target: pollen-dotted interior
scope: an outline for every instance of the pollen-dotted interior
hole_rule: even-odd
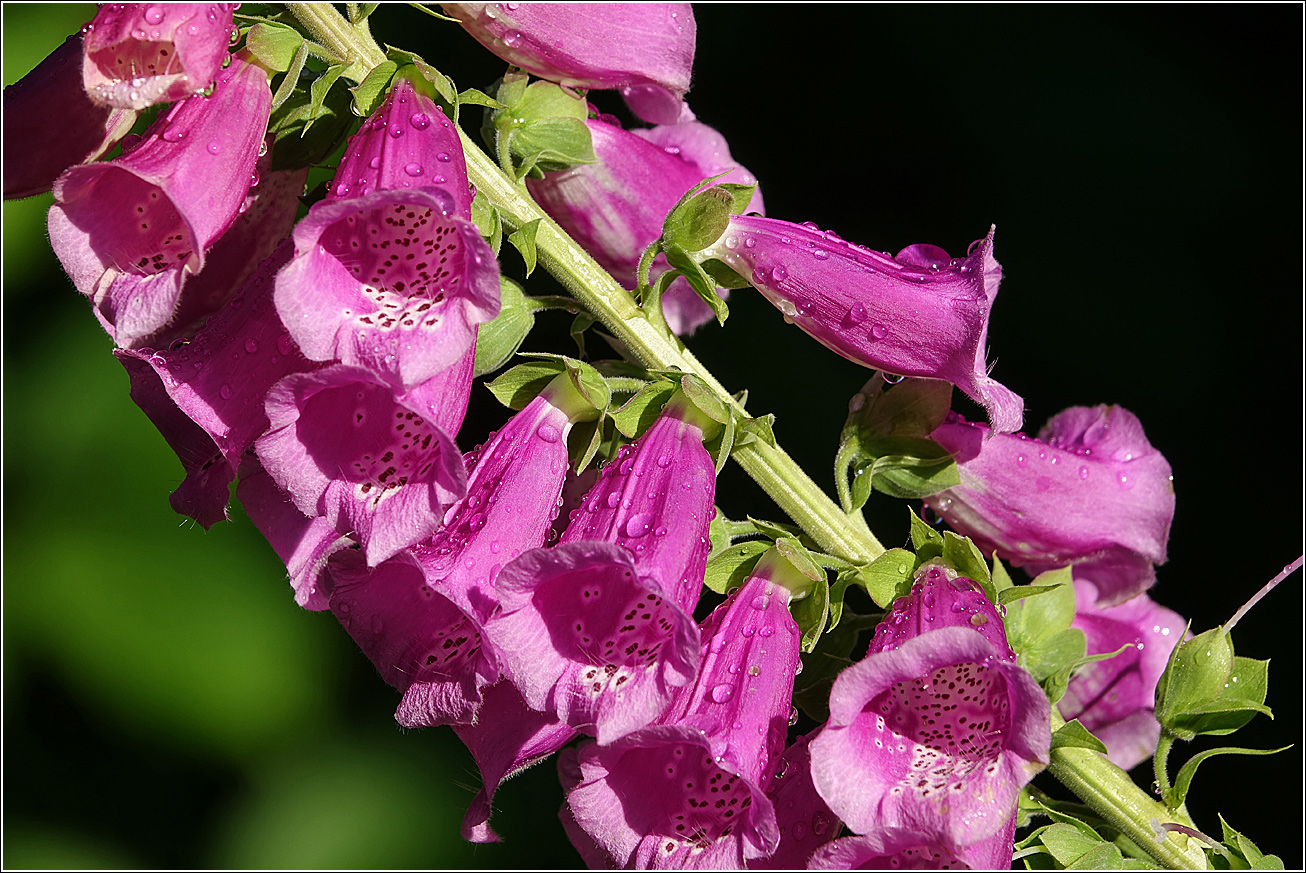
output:
[[[943,667],[932,672],[928,677],[899,683],[875,697],[860,716],[867,741],[886,754],[911,754],[910,769],[890,792],[897,796],[910,789],[927,798],[939,792],[961,792],[971,774],[996,773],[997,762],[1011,723],[1006,680],[1001,674],[982,664],[968,663]]]
[[[357,497],[373,507],[413,480],[428,481],[441,447],[434,430],[419,414],[394,403],[389,389],[378,385],[349,385],[320,391],[307,400],[299,418],[298,435],[309,455],[330,478],[342,478],[352,484]]]
[[[467,250],[455,226],[427,207],[400,203],[361,210],[334,223],[321,235],[321,245],[360,285],[371,306],[354,316],[361,325],[377,330],[435,328],[439,323],[441,306],[449,296],[456,295],[463,273]]]
[[[152,41],[140,39],[129,39],[97,51],[88,52],[89,58],[107,79],[128,81],[140,78],[178,74],[183,72],[176,48],[171,41]]]
[[[150,275],[176,267],[192,257],[192,248],[186,226],[171,200],[158,186],[148,183],[131,173],[115,167],[108,167],[98,176],[91,190],[79,197],[68,213],[71,220],[89,234],[91,246],[100,257],[122,271]],[[104,203],[122,204],[118,209],[107,210],[102,207]]]
[[[707,749],[695,744],[680,743],[648,748],[634,748],[622,755],[618,766],[613,767],[608,778],[616,794],[626,800],[626,818],[643,832],[662,835],[684,843],[705,847],[736,832],[751,804],[750,790],[744,780],[720,767]]]
[[[865,869],[937,870],[971,869],[969,865],[958,859],[945,847],[935,847],[922,846],[905,849],[891,856],[879,856],[865,860],[861,866]]]
[[[444,680],[456,681],[475,671],[482,646],[482,639],[478,628],[465,614],[451,605],[441,617],[447,621],[424,628],[419,645],[414,647],[410,654],[412,659],[412,676],[414,682],[430,682]],[[438,598],[423,581],[421,584],[425,597]]]

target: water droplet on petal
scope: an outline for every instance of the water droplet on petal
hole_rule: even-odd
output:
[[[207,147],[210,155],[216,155],[219,151],[217,142],[210,142]]]
[[[847,316],[848,321],[853,325],[858,325],[865,321],[867,317],[867,313],[864,306],[860,303],[854,303],[848,311]]]
[[[161,137],[165,142],[174,143],[178,142],[183,139],[186,131],[170,126],[162,132]]]
[[[369,167],[372,169],[378,169],[381,164],[381,158],[378,156],[374,156],[369,162]]]
[[[231,398],[234,393],[232,386],[228,384],[225,384],[221,386],[219,393],[222,399],[226,400]]]
[[[423,171],[423,168],[421,164],[416,162],[411,162],[406,165],[404,169],[406,174],[410,176],[415,177],[422,175]]]
[[[651,528],[652,518],[651,514],[647,513],[640,513],[631,517],[626,524],[624,530],[626,536],[632,538],[639,538],[645,536]]]
[[[1019,467],[1025,467],[1027,464],[1027,460],[1026,456],[1022,453],[1017,455],[1016,462]]]
[[[253,354],[257,352],[259,347],[257,341],[251,338],[246,341],[244,345],[246,352],[250,354]]]
[[[560,434],[557,428],[547,423],[540,425],[535,434],[546,443],[557,443],[560,438]]]
[[[879,340],[884,339],[887,335],[888,330],[886,326],[882,324],[874,324],[870,331],[870,336],[872,339]]]
[[[424,113],[419,112],[411,115],[409,120],[411,125],[418,130],[424,130],[430,126],[430,118]]]
[[[452,159],[449,154],[444,152],[437,153],[437,160],[441,162],[450,162]]]
[[[620,503],[621,498],[619,494],[614,492],[607,497],[606,501],[608,508],[616,508]]]
[[[714,687],[711,692],[711,697],[714,702],[721,704],[729,702],[734,697],[734,689],[732,685],[726,683],[722,683]]]

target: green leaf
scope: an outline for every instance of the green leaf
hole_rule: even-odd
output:
[[[1090,849],[1065,868],[1069,870],[1119,870],[1123,868],[1123,857],[1118,847],[1111,843],[1103,842]]]
[[[1041,842],[1062,866],[1068,866],[1073,864],[1089,852],[1107,844],[1098,836],[1086,834],[1083,830],[1073,825],[1058,822],[1048,827],[1041,835]]]
[[[351,17],[351,23],[360,24],[366,21],[369,16],[373,13],[380,4],[375,3],[361,3],[357,4],[356,10]]]
[[[719,239],[728,226],[734,203],[733,194],[723,186],[715,186],[701,191],[671,210],[664,221],[662,236],[665,244],[678,246],[689,252],[701,251]]]
[[[996,593],[991,580],[988,566],[984,560],[982,554],[970,539],[949,531],[944,533],[943,559],[961,575],[971,579],[980,585],[990,602],[996,602]]]
[[[870,437],[900,437],[925,439],[943,422],[950,409],[952,386],[946,382],[928,379],[906,379],[893,386],[888,386],[878,374],[869,380],[858,395],[862,399],[859,404],[856,398],[850,404],[850,414],[845,425],[845,432],[851,430]]]
[[[457,95],[459,104],[466,105],[477,105],[500,110],[505,108],[504,105],[497,100],[474,88],[469,88],[464,90]]]
[[[916,552],[918,562],[922,562],[930,558],[942,555],[944,542],[942,535],[918,516],[909,508],[911,519],[911,539]],[[923,552],[929,552],[923,556]]]
[[[732,200],[731,213],[739,215],[744,213],[752,199],[757,189],[757,184],[721,183],[717,187],[730,193]]]
[[[1206,750],[1193,755],[1180,769],[1170,790],[1166,793],[1165,800],[1167,806],[1172,809],[1178,809],[1184,802],[1197,769],[1202,762],[1214,756],[1232,754],[1237,755],[1266,756],[1287,750],[1291,745],[1279,748],[1267,750],[1236,747],[1223,747]]]
[[[1080,723],[1078,719],[1073,719],[1065,724],[1052,735],[1051,749],[1074,747],[1088,748],[1106,755],[1108,750],[1105,744],[1097,738]]]
[[[677,384],[664,380],[658,380],[648,384],[634,395],[621,408],[609,414],[616,429],[624,436],[630,439],[635,439],[650,427],[677,389]]]
[[[571,469],[578,474],[583,472],[597,453],[603,442],[603,417],[601,416],[594,420],[581,422],[573,425],[568,441],[569,455],[576,459]]]
[[[800,529],[794,525],[770,521],[747,516],[746,521],[756,532],[773,540],[777,540],[787,537],[796,537],[800,535]]]
[[[348,66],[344,64],[337,64],[329,67],[320,77],[313,81],[310,87],[310,95],[309,110],[310,124],[321,114],[324,103],[331,88]]]
[[[1201,733],[1226,734],[1248,722],[1256,713],[1246,710],[1263,704],[1266,682],[1264,664],[1236,658],[1228,633],[1217,627],[1177,644],[1157,685],[1155,714],[1159,722],[1185,740]],[[1235,664],[1241,667],[1247,677],[1233,681]],[[1246,693],[1239,687],[1245,682],[1249,685]],[[1259,689],[1261,699],[1255,699]]]
[[[1009,643],[1017,653],[1030,649],[1038,643],[1070,627],[1075,613],[1074,595],[1069,568],[1041,574],[1030,587],[1054,587],[1058,590],[1046,592],[1037,597],[1014,600],[1008,606],[1005,624]],[[1015,586],[1012,591],[1022,586]]]
[[[724,595],[745,581],[761,555],[771,548],[771,543],[766,540],[747,541],[733,545],[708,561],[706,566],[705,585],[711,590]]]
[[[393,61],[386,60],[371,70],[360,84],[350,89],[353,96],[353,111],[356,116],[368,117],[381,102],[392,78],[400,66]]]
[[[908,437],[891,437],[860,435],[856,438],[854,458],[861,462],[861,469],[869,469],[872,477],[872,485],[878,490],[900,499],[920,499],[961,483],[955,460],[941,446],[927,439]]]
[[[483,192],[479,190],[471,203],[471,217],[482,237],[489,240],[497,233],[501,236],[502,232],[502,223],[497,209]],[[496,246],[495,251],[497,257],[498,251]]]
[[[747,287],[751,284],[725,263],[715,258],[704,260],[700,265],[713,279],[718,286],[729,289],[735,289]]]
[[[1068,628],[1038,641],[1034,646],[1026,648],[1018,654],[1018,662],[1040,682],[1062,671],[1068,672],[1086,655],[1086,639],[1082,630],[1074,628]]]
[[[521,254],[526,266],[526,275],[528,279],[536,265],[536,249],[535,238],[542,218],[537,218],[523,224],[515,231],[509,235],[508,239]]]
[[[302,41],[290,63],[289,68],[278,87],[271,101],[271,108],[276,109],[283,105],[295,91],[301,73],[308,56],[308,44]]]
[[[672,243],[666,243],[663,249],[669,264],[683,274],[691,287],[711,308],[719,324],[724,324],[728,316],[728,307],[716,292],[716,285],[711,275],[681,247]]]
[[[786,536],[775,539],[775,546],[778,553],[791,564],[800,574],[813,581],[818,581],[826,578],[825,571],[819,566],[810,553],[800,542],[796,537]]]
[[[301,33],[286,25],[269,22],[259,22],[250,28],[246,36],[246,47],[259,62],[268,69],[280,72],[284,72],[290,69],[304,41]]]
[[[479,377],[496,371],[506,364],[517,351],[534,325],[535,318],[521,287],[511,280],[500,276],[500,313],[491,321],[480,326],[477,335],[474,376]]]
[[[883,608],[888,606],[893,600],[909,591],[912,584],[916,556],[904,549],[897,548],[888,550],[858,572],[858,582],[864,586],[874,602]]]
[[[509,135],[509,145],[517,166],[517,179],[529,175],[541,179],[545,173],[559,172],[578,165],[597,162],[590,132],[583,120],[565,117],[548,117],[529,120],[515,127]]]
[[[520,411],[546,387],[556,376],[565,371],[566,365],[560,360],[531,361],[515,366],[488,384],[488,388],[500,402],[512,409]]]
[[[1024,585],[1016,586],[1015,585],[998,590],[998,603],[1005,606],[1018,600],[1060,590],[1060,586],[1044,586]]]
[[[816,580],[808,596],[794,602],[791,607],[791,612],[801,632],[801,651],[810,653],[815,650],[817,644],[825,630],[829,617],[829,587],[825,574],[821,573],[820,578]]]

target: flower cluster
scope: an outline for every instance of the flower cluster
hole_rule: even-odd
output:
[[[766,426],[695,376],[556,358],[522,378],[511,419],[468,454],[456,443],[478,375],[477,339],[502,333],[498,223],[469,183],[468,156],[438,75],[408,55],[364,109],[321,196],[305,198],[308,168],[280,169],[271,68],[247,47],[231,55],[233,11],[228,5],[110,5],[5,97],[7,115],[57,99],[77,108],[63,137],[25,116],[4,133],[51,143],[50,150],[5,150],[5,197],[53,191],[48,227],[56,255],[115,343],[136,401],[175,451],[186,472],[171,505],[206,528],[227,517],[230,487],[284,563],[297,604],[332,614],[399,696],[394,718],[405,728],[450,726],[471,751],[483,781],[462,822],[465,839],[490,842],[493,797],[504,779],[555,754],[566,797],[561,822],[588,864],[645,868],[1005,867],[1010,864],[1020,790],[1050,761],[1052,709],[978,557],[928,540],[897,570],[898,598],[866,584],[885,610],[861,658],[849,660],[816,707],[794,694],[803,663],[846,605],[836,600],[866,570],[751,518],[743,536],[758,538],[730,564],[731,536],[714,529],[717,470],[735,444],[774,441]],[[1116,658],[1068,663],[1057,711],[1100,735],[1117,765],[1131,768],[1157,748],[1153,695],[1183,620],[1145,597],[1164,555],[1175,504],[1169,466],[1131,413],[1113,406],[1067,408],[1032,439],[1022,434],[1023,400],[987,374],[987,324],[1001,277],[992,230],[956,259],[932,244],[881,253],[814,227],[765,217],[755,179],[685,103],[694,49],[694,18],[687,4],[612,5],[443,4],[471,35],[510,63],[569,88],[617,89],[650,130],[627,130],[594,109],[582,123],[596,159],[537,173],[520,187],[626,289],[648,291],[646,270],[679,272],[643,325],[670,344],[709,319],[718,305],[703,277],[753,287],[814,339],[844,357],[891,374],[950,382],[986,411],[988,425],[942,410],[922,432],[957,470],[951,486],[924,495],[926,505],[977,548],[1036,573],[1070,566],[1084,655]],[[683,209],[698,248],[663,246]],[[140,111],[164,103],[141,133],[125,138]],[[721,603],[699,604],[713,565]],[[717,207],[686,211],[703,188]],[[533,265],[534,241],[514,241]],[[826,569],[852,574],[831,587]],[[612,394],[632,395],[614,414]]]

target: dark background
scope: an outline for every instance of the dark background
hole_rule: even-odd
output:
[[[1221,622],[1302,549],[1302,10],[1300,6],[805,6],[698,6],[699,43],[692,106],[761,180],[769,216],[815,223],[879,250],[928,241],[957,254],[995,222],[1004,278],[988,336],[995,377],[1025,397],[1029,431],[1066,406],[1116,402],[1134,412],[1173,467],[1179,508],[1154,597],[1206,629]],[[390,717],[397,699],[330,616],[298,611],[276,558],[243,515],[206,533],[167,508],[181,467],[127,395],[127,380],[88,308],[60,272],[43,234],[48,196],[4,206],[4,865],[9,866],[577,867],[555,816],[562,797],[550,763],[504,785],[494,823],[505,843],[471,847],[458,838],[458,821],[479,780],[470,758],[449,730],[400,731]],[[731,390],[748,388],[753,413],[775,412],[777,438],[818,482],[826,484],[847,401],[870,374],[809,341],[757,295],[738,291],[726,328],[706,327],[689,345]],[[1215,758],[1202,765],[1188,802],[1200,828],[1218,835],[1216,811],[1291,867],[1302,865],[1301,746],[1273,758]],[[1239,654],[1273,660],[1269,704],[1278,712],[1229,738],[1236,746],[1277,747],[1302,741],[1302,577],[1298,573],[1244,619],[1233,635]],[[457,29],[406,8],[382,7],[372,20],[379,38],[420,53],[465,86],[487,87],[503,66]],[[90,7],[4,6],[5,84],[15,81],[92,13]],[[733,466],[721,478],[717,501],[731,516],[779,514]],[[873,529],[891,546],[907,537],[902,503],[875,496],[869,514]],[[481,391],[459,442],[470,448],[503,415]],[[566,330],[563,316],[544,316],[538,350]],[[1219,744],[1205,740],[1176,750],[1172,772],[1190,751]]]

